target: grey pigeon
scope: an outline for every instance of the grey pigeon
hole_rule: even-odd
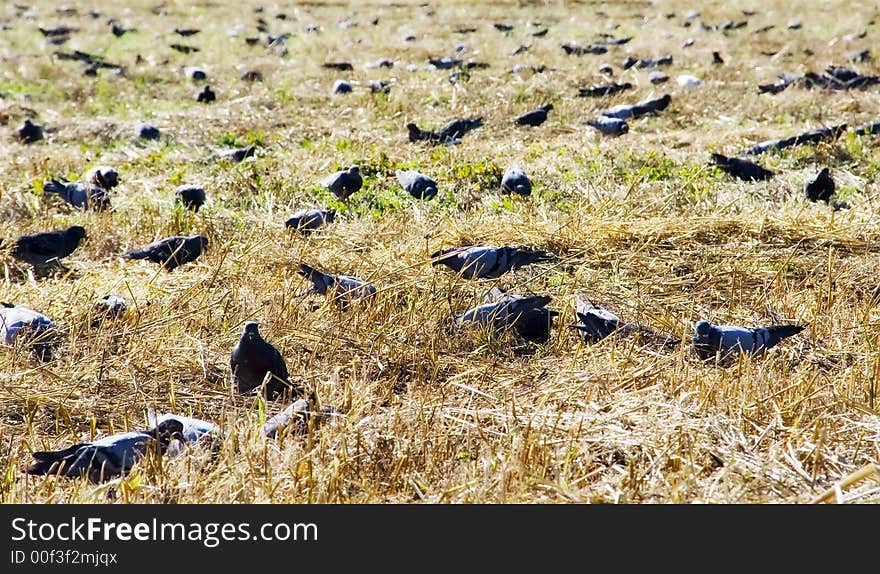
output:
[[[408,194],[417,199],[430,199],[436,196],[438,189],[438,185],[436,181],[429,177],[415,170],[396,170],[396,178]]]
[[[368,84],[372,93],[385,94],[390,93],[391,85],[389,82],[382,80],[371,80]]]
[[[623,324],[616,315],[604,307],[594,304],[588,299],[578,296],[575,305],[576,314],[578,322],[569,326],[576,329],[584,341],[588,343],[595,343],[607,337],[616,331]]]
[[[145,259],[154,263],[162,264],[165,269],[170,272],[182,265],[196,260],[208,246],[209,242],[208,237],[201,235],[194,235],[189,237],[179,236],[174,236],[157,241],[138,248],[127,251],[123,254],[123,258],[134,259]]]
[[[44,193],[56,195],[62,198],[65,202],[74,207],[84,209],[91,209],[97,211],[103,211],[111,207],[110,195],[106,189],[83,182],[69,182],[53,179],[43,183],[43,189]]]
[[[669,76],[665,73],[659,70],[655,70],[650,72],[648,76],[648,80],[653,84],[659,84],[667,82],[669,80]]]
[[[679,345],[681,340],[670,335],[664,336],[641,324],[624,322],[615,314],[603,306],[597,305],[584,296],[577,295],[575,301],[575,310],[578,321],[568,327],[575,328],[585,343],[590,344],[598,342],[613,334],[623,336],[632,336],[637,335],[644,339],[653,340],[664,348],[670,349]]]
[[[501,293],[499,289],[493,289],[492,293],[496,300],[472,308],[460,315],[455,317],[455,323],[460,326],[469,322],[490,327],[498,332],[511,328],[516,328],[517,323],[524,322],[517,332],[528,336],[537,341],[544,342],[549,339],[550,322],[553,318],[549,313],[545,315],[533,312],[544,307],[552,300],[552,296],[526,296]],[[526,325],[526,321],[532,323]]]
[[[836,186],[834,181],[830,173],[829,168],[824,167],[813,180],[806,182],[804,188],[806,197],[812,202],[821,201],[828,203],[831,199],[835,192]]]
[[[175,201],[191,211],[198,212],[200,208],[206,201],[206,192],[201,186],[189,184],[184,184],[176,188],[175,193]]]
[[[262,429],[264,436],[272,438],[285,428],[288,434],[304,434],[308,429],[310,419],[317,423],[322,421],[326,418],[336,414],[336,410],[329,406],[322,407],[319,411],[311,411],[308,399],[301,398],[295,401],[283,410],[266,421]]]
[[[288,369],[281,353],[260,335],[258,323],[250,321],[245,324],[239,341],[231,351],[230,364],[237,392],[242,394],[247,393],[261,386],[265,379],[269,376],[265,389],[265,395],[268,400],[272,400],[290,386]]]
[[[715,325],[705,320],[699,320],[695,326],[695,331],[692,341],[695,350],[699,357],[704,360],[714,359],[717,355],[723,360],[735,357],[741,353],[759,355],[767,349],[776,346],[780,341],[803,331],[805,327],[800,325],[777,325],[760,328],[750,328],[732,325]]]
[[[515,119],[515,124],[519,125],[538,126],[542,124],[547,120],[549,111],[553,109],[553,105],[549,103],[548,104],[527,112],[519,116]]]
[[[654,112],[658,112],[667,108],[671,100],[671,96],[667,94],[658,98],[646,100],[635,104],[620,104],[602,112],[600,115],[608,117],[622,119],[637,118]]]
[[[313,286],[308,292],[326,295],[331,295],[344,306],[352,300],[365,298],[375,295],[377,291],[376,287],[365,281],[348,275],[335,275],[322,272],[302,262],[298,273],[311,281]]]
[[[520,249],[516,247],[471,246],[447,248],[431,253],[432,266],[444,265],[459,274],[466,279],[493,279],[520,267],[534,263],[551,260],[552,256],[544,251]]]
[[[45,360],[51,357],[52,347],[52,339],[54,324],[47,316],[23,306],[16,306],[9,303],[1,303],[0,308],[0,339],[5,345],[13,346],[18,338],[26,339],[35,355],[41,360]]]
[[[39,233],[20,237],[14,244],[11,253],[13,257],[35,266],[45,265],[51,262],[59,263],[61,259],[71,254],[79,245],[82,239],[86,238],[86,233],[84,228],[80,226],[72,226],[62,230]]]
[[[158,128],[150,124],[144,123],[139,123],[136,128],[137,133],[139,138],[149,140],[158,140],[160,137],[160,132]]]
[[[502,193],[514,193],[523,196],[529,196],[532,191],[532,183],[521,168],[512,165],[504,174],[501,181],[501,187]]]
[[[127,474],[136,463],[144,457],[150,448],[155,448],[158,454],[165,453],[172,441],[185,444],[198,442],[206,437],[219,434],[219,429],[212,423],[188,417],[166,414],[154,419],[154,425],[150,430],[135,431],[111,435],[95,441],[79,443],[58,451],[37,451],[32,454],[35,461],[27,470],[28,475],[45,475],[49,474],[71,477],[87,476],[91,482],[96,483]]]
[[[331,191],[335,196],[341,200],[345,200],[353,194],[361,189],[363,184],[363,180],[360,171],[359,166],[355,165],[345,170],[341,170],[333,173],[321,179],[319,183],[324,187]]]
[[[725,156],[717,153],[711,153],[712,161],[723,171],[736,178],[746,181],[756,181],[769,179],[773,177],[774,173],[751,161],[738,158]]]
[[[35,124],[29,119],[25,119],[24,123],[17,133],[20,140],[23,143],[29,144],[43,139],[43,128],[41,125]]]
[[[337,213],[333,210],[309,209],[311,210],[301,210],[294,213],[285,223],[285,227],[297,230],[304,234],[309,233],[323,226],[333,222]]]
[[[599,116],[599,117],[587,120],[585,123],[599,131],[602,135],[607,136],[616,137],[628,133],[629,129],[627,122],[623,119],[603,116]]]

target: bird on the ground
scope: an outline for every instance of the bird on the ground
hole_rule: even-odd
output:
[[[145,259],[151,262],[160,264],[169,272],[182,265],[196,260],[209,245],[209,239],[203,235],[193,235],[188,237],[182,236],[174,236],[153,242],[141,247],[127,251],[121,256],[125,258],[141,260]]]
[[[253,157],[255,154],[256,148],[255,144],[243,147],[235,148],[218,153],[213,157],[216,159],[228,159],[234,163],[238,163],[249,157]]]
[[[139,138],[149,140],[158,140],[160,137],[160,131],[157,127],[147,123],[139,123],[136,127],[136,131]]]
[[[258,323],[249,320],[244,326],[240,339],[230,353],[230,366],[232,371],[237,392],[241,394],[248,393],[266,383],[264,394],[268,400],[273,400],[287,388],[291,388],[288,371],[284,358],[278,350],[261,336]]]
[[[363,185],[363,179],[361,175],[359,166],[353,165],[347,169],[338,171],[326,176],[319,181],[321,185],[332,192],[335,196],[341,200],[345,200],[352,195],[361,189]]]
[[[414,123],[407,124],[409,140],[412,142],[419,141],[429,141],[434,143],[455,144],[467,133],[482,126],[483,122],[482,116],[473,118],[466,118],[456,119],[449,122],[436,131],[423,130]]]
[[[175,201],[191,211],[198,212],[200,208],[206,201],[206,193],[203,187],[191,184],[184,184],[177,187],[175,191]]]
[[[601,112],[600,115],[612,118],[625,119],[633,118],[634,119],[654,112],[658,112],[666,109],[671,101],[671,96],[667,94],[657,98],[645,100],[634,104],[621,104],[613,107]]]
[[[530,264],[552,260],[553,256],[544,251],[523,249],[507,246],[500,247],[490,246],[469,246],[445,248],[431,253],[432,266],[443,265],[467,279],[495,279],[508,272]]]
[[[828,203],[831,199],[835,192],[836,186],[828,168],[824,167],[813,180],[807,181],[804,186],[804,191],[807,198],[812,202],[821,201]]]
[[[17,133],[20,140],[23,143],[29,144],[43,139],[43,128],[41,125],[33,123],[29,118],[24,120],[24,124],[19,129]]]
[[[114,168],[106,166],[95,166],[86,173],[82,181],[69,182],[53,179],[43,184],[43,189],[45,193],[58,195],[67,203],[77,208],[92,209],[98,211],[102,211],[110,207],[110,191],[119,184],[119,178],[118,173]]]
[[[599,116],[595,118],[587,120],[585,123],[599,131],[602,135],[607,136],[616,137],[628,133],[629,127],[625,119],[603,116]]]
[[[24,306],[7,303],[0,303],[0,339],[5,345],[13,346],[19,338],[26,340],[32,351],[40,360],[46,360],[51,357],[53,344],[52,340],[54,324],[47,316]]]
[[[215,424],[198,419],[170,414],[153,417],[151,429],[114,434],[95,441],[78,443],[59,451],[37,451],[32,454],[35,462],[27,468],[27,473],[33,475],[56,475],[75,478],[86,475],[92,483],[97,483],[128,474],[133,466],[144,457],[150,448],[155,448],[157,454],[171,453],[181,448],[173,445],[187,445],[219,436],[220,430]]]
[[[466,323],[475,323],[479,325],[488,326],[497,331],[513,328],[524,338],[540,342],[546,342],[549,338],[549,334],[552,317],[558,313],[546,309],[546,313],[536,312],[544,308],[553,298],[548,295],[524,296],[504,293],[494,287],[488,298],[493,300],[472,308],[454,318],[455,325],[461,326]],[[517,327],[518,322],[522,324]]]
[[[549,103],[545,105],[527,112],[519,116],[515,119],[515,123],[518,125],[538,126],[542,124],[547,120],[549,111],[553,109],[553,104]]]
[[[602,97],[612,95],[622,91],[628,90],[632,88],[632,84],[628,82],[620,83],[613,82],[607,84],[597,85],[587,88],[579,88],[579,92],[578,97]],[[611,73],[609,65],[606,73]]]
[[[336,216],[335,210],[319,209],[304,209],[296,212],[289,218],[285,222],[285,227],[296,230],[303,234],[307,234],[323,226],[333,222]]]
[[[365,281],[352,276],[344,275],[336,275],[322,272],[302,262],[298,273],[312,281],[312,288],[305,292],[326,295],[330,295],[344,306],[353,300],[365,298],[375,295],[377,291],[376,287]]]
[[[614,313],[601,305],[594,304],[588,297],[578,294],[575,299],[575,311],[578,322],[568,325],[576,330],[585,343],[592,344],[600,341],[612,335],[628,337],[633,336],[639,337],[644,341],[654,342],[663,348],[670,349],[679,345],[681,340],[671,335],[661,335],[643,324],[623,321]]]
[[[396,176],[397,180],[408,194],[417,199],[430,199],[436,196],[438,189],[438,185],[436,181],[416,170],[396,170]]]
[[[123,297],[116,295],[107,295],[93,303],[93,318],[92,325],[97,326],[104,322],[104,320],[111,319],[115,319],[124,315],[127,309],[127,302]]]
[[[510,166],[502,177],[501,184],[502,193],[510,194],[512,193],[523,196],[529,196],[532,191],[532,183],[522,169],[516,166]]]
[[[263,435],[270,438],[277,436],[281,432],[288,434],[303,434],[308,431],[310,419],[317,424],[330,417],[339,414],[330,406],[325,406],[316,411],[311,410],[309,400],[305,398],[299,398],[283,410],[266,421],[262,428]]]
[[[714,359],[717,355],[722,360],[733,358],[740,354],[746,354],[759,355],[768,349],[777,345],[784,339],[800,333],[806,327],[799,325],[776,325],[758,328],[751,328],[733,325],[715,325],[705,320],[699,320],[695,326],[695,332],[692,339],[694,349],[699,357],[704,360]]]
[[[711,153],[712,161],[723,171],[732,176],[745,181],[754,181],[767,180],[774,176],[773,172],[753,162],[739,158],[725,156],[718,153]]]
[[[197,102],[204,103],[210,103],[216,101],[216,94],[210,85],[205,85],[202,90],[197,93],[196,98]]]
[[[10,254],[15,258],[35,266],[46,265],[50,263],[56,263],[60,264],[60,260],[68,256],[76,250],[80,243],[86,236],[85,228],[79,226],[71,226],[63,230],[45,232],[22,236],[15,241]]]

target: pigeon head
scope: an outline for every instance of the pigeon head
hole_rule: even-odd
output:
[[[104,189],[109,190],[118,185],[118,172],[113,168],[105,166],[100,166],[91,169],[86,178],[89,183],[96,185]]]
[[[351,175],[357,175],[360,173],[359,166],[355,165],[353,165],[348,169],[348,173]]]
[[[209,240],[206,236],[202,235],[196,235],[195,237],[199,240],[201,249],[207,249],[207,248],[209,244]]]
[[[71,239],[76,241],[77,243],[81,240],[87,237],[85,229],[81,226],[71,226],[65,230],[65,234]]]
[[[623,134],[628,133],[629,129],[627,122],[623,122],[620,127],[619,130],[621,134]]]
[[[249,321],[245,323],[242,335],[242,338],[260,338],[259,327],[257,322]]]
[[[699,341],[708,342],[713,327],[707,320],[701,320],[696,323],[695,328],[695,332],[694,339]]]
[[[548,111],[555,109],[552,103],[548,103],[542,107],[543,110]]]

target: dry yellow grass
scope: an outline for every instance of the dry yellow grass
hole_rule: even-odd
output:
[[[818,71],[873,43],[876,9],[870,2],[711,3],[685,28],[686,3],[489,2],[385,3],[166,2],[164,17],[150,12],[156,1],[134,0],[128,8],[92,1],[102,17],[58,15],[53,1],[31,1],[34,19],[19,18],[13,5],[0,9],[13,28],[0,32],[0,117],[5,123],[0,166],[2,238],[81,223],[91,236],[67,261],[71,273],[35,280],[14,260],[3,258],[0,299],[27,305],[55,319],[63,338],[55,361],[38,365],[21,349],[0,348],[0,499],[4,502],[555,502],[879,502],[880,484],[869,470],[880,460],[878,305],[877,139],[847,135],[836,142],[766,154],[757,160],[779,174],[768,182],[744,184],[707,167],[710,150],[734,155],[753,143],[843,121],[856,125],[876,119],[880,91],[787,90],[776,96],[758,95],[756,87],[785,71]],[[24,475],[31,453],[144,425],[147,408],[203,417],[220,423],[226,437],[215,459],[203,448],[175,458],[139,464],[127,478],[102,483]],[[303,437],[268,440],[259,435],[260,421],[285,407],[234,394],[227,359],[245,320],[254,320],[285,357],[293,377],[342,414]],[[451,316],[475,305],[494,284],[519,292],[549,293],[560,315],[547,346],[452,329]],[[810,327],[765,355],[723,368],[699,364],[687,343],[698,318],[756,326],[788,319]],[[433,249],[467,243],[528,245],[557,253],[560,261],[523,269],[494,282],[466,282],[426,263]],[[586,347],[566,325],[573,320],[572,296],[581,291],[621,315],[676,334],[686,343],[669,353],[617,338]],[[50,177],[79,175],[97,163],[115,166],[122,179],[109,213],[80,213],[39,192],[38,183]],[[299,260],[370,280],[381,290],[376,302],[343,312],[319,297],[297,297],[306,284],[295,270]],[[124,250],[168,235],[199,232],[211,237],[208,255],[170,274],[118,257]],[[629,135],[603,140],[582,122],[607,106],[671,93],[668,111],[631,122]],[[405,123],[435,128],[451,118],[481,115],[487,124],[453,147],[426,147],[406,142]],[[837,212],[802,200],[801,184],[827,163],[851,209]],[[296,209],[329,203],[341,209],[338,223],[308,238],[288,234],[282,223]],[[355,163],[367,174],[365,186],[344,208],[314,184],[325,173]],[[431,202],[416,203],[399,191],[393,169],[414,166],[441,182],[441,194]],[[597,68],[607,60],[635,90],[600,100],[576,98],[577,88],[601,81]],[[83,77],[83,64],[53,58],[55,50],[97,53],[126,67],[126,76]],[[427,71],[427,58],[451,55],[460,42],[466,58],[491,64],[453,85],[447,71]],[[111,292],[127,297],[131,310],[123,320],[94,330],[89,325],[91,302]],[[532,198],[511,200],[498,195],[497,178],[510,163],[520,163],[536,184]],[[625,56],[655,57],[670,53],[675,59],[669,84],[653,86],[644,70],[619,71]],[[565,56],[560,43],[590,44],[603,32],[635,38],[605,55]],[[210,202],[196,215],[173,208],[173,189],[189,181],[207,189]],[[219,100],[209,106],[194,102],[197,85],[183,76],[183,65],[203,65]],[[30,108],[46,129],[46,141],[23,147],[13,136]],[[258,156],[239,164],[203,161],[218,150],[257,141]],[[549,101],[556,105],[545,125],[534,129],[512,127],[512,117]],[[261,42],[248,46],[260,16],[274,35],[291,31],[285,56]],[[48,45],[36,27],[63,23],[80,28],[63,46]],[[741,20],[743,8],[757,9],[747,27],[727,32],[702,30],[699,24]],[[155,123],[164,133],[160,142],[137,142],[132,130],[139,119]],[[112,16],[139,31],[115,39],[105,21]],[[695,73],[704,84],[688,91],[674,84],[677,73]],[[338,77],[354,82],[354,94],[329,95]],[[388,96],[369,94],[370,79],[391,80]],[[510,74],[515,64],[548,66],[544,74]],[[324,70],[325,61],[350,61],[352,72]],[[175,41],[202,49],[186,56],[167,47]],[[175,37],[174,27],[200,27],[194,38]],[[246,70],[262,71],[263,83],[239,80]],[[383,57],[395,61],[393,69],[366,67]],[[546,37],[532,38],[536,21],[550,28]],[[874,61],[857,65],[863,73],[880,73]],[[511,22],[512,32],[497,32],[492,22]],[[867,40],[843,38],[866,29]],[[714,49],[727,63],[711,64]],[[796,17],[803,29],[785,28]]]

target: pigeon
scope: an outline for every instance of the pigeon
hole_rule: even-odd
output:
[[[324,187],[331,191],[335,196],[341,200],[345,200],[353,194],[361,189],[363,184],[363,180],[360,171],[359,166],[353,165],[347,169],[335,172],[321,179],[319,183]]]
[[[520,249],[515,247],[471,246],[447,248],[431,253],[432,266],[444,265],[459,274],[466,279],[493,279],[520,267],[534,263],[551,260],[552,256],[544,251]]]
[[[516,328],[517,323],[523,322],[523,326],[516,330],[519,334],[523,333],[535,340],[546,342],[549,338],[550,323],[553,315],[548,309],[546,315],[532,312],[545,307],[552,300],[552,296],[527,296],[506,294],[497,289],[493,289],[491,294],[496,300],[472,308],[454,318],[455,324],[461,326],[465,323],[470,322],[491,327],[495,330],[502,331],[512,327]]]
[[[407,193],[417,199],[430,199],[436,196],[438,187],[437,182],[429,177],[415,170],[397,170],[396,175],[397,179]]]
[[[558,316],[560,312],[544,307],[540,307],[531,309],[522,313],[518,319],[514,321],[513,326],[517,334],[525,340],[542,344],[546,344],[549,341],[553,318]]]
[[[202,81],[207,79],[207,75],[206,71],[202,68],[195,66],[185,66],[183,70],[184,75],[194,81]]]
[[[265,395],[268,400],[273,400],[286,388],[290,387],[288,369],[281,353],[260,335],[258,323],[251,321],[245,323],[240,340],[231,351],[230,364],[237,392],[241,394],[247,393],[261,386],[268,375],[269,379],[266,384]]]
[[[79,245],[82,239],[86,238],[86,233],[84,228],[80,226],[72,226],[62,230],[46,232],[23,236],[18,239],[13,246],[11,254],[15,258],[35,266],[45,265],[51,262],[59,263],[61,259],[71,254]]]
[[[228,159],[234,163],[238,163],[249,157],[254,157],[256,148],[253,144],[245,147],[235,148],[222,152],[216,155],[216,159]]]
[[[601,115],[607,117],[623,119],[633,118],[634,119],[650,113],[661,111],[667,108],[671,100],[671,96],[667,94],[661,97],[640,102],[632,105],[626,104],[620,104],[602,112]]]
[[[621,321],[614,313],[603,307],[594,304],[588,299],[578,296],[575,305],[578,322],[569,326],[575,329],[586,343],[595,343],[607,337],[616,331],[621,325]]]
[[[42,360],[46,360],[51,357],[52,349],[52,339],[54,324],[47,316],[23,306],[16,306],[9,303],[1,303],[0,308],[0,338],[5,345],[13,346],[18,338],[26,339],[35,355]]]
[[[459,139],[469,132],[484,125],[482,117],[475,117],[473,118],[465,118],[453,120],[441,127],[438,133],[442,140],[453,139]]]
[[[301,210],[294,213],[285,223],[285,227],[297,230],[303,234],[307,234],[317,229],[334,221],[336,214],[335,210],[326,210],[312,209],[310,210]]]
[[[210,85],[205,85],[203,89],[197,94],[196,98],[197,102],[204,103],[210,103],[216,101],[216,95]]]
[[[160,132],[158,128],[150,124],[144,123],[139,123],[136,128],[137,133],[139,138],[149,140],[158,140],[160,137]]]
[[[828,168],[824,167],[814,179],[805,183],[804,189],[806,197],[812,202],[821,201],[828,203],[835,192],[836,186]]]
[[[206,192],[201,186],[189,184],[184,184],[176,188],[175,195],[175,201],[194,212],[198,212],[201,206],[205,203],[206,197]]]
[[[370,80],[368,84],[370,88],[371,93],[378,94],[386,94],[390,93],[391,85],[389,82],[382,80]]]
[[[665,348],[670,349],[674,348],[680,344],[681,340],[670,335],[665,336],[657,333],[648,327],[638,323],[622,322],[618,316],[603,306],[597,305],[584,296],[577,295],[575,302],[575,310],[578,321],[568,326],[575,329],[586,344],[596,343],[611,335],[631,336],[635,335],[655,341]]]
[[[41,125],[35,124],[29,119],[25,119],[23,126],[17,131],[20,142],[27,144],[32,143],[43,139],[43,128]]]
[[[200,32],[200,29],[181,29],[175,28],[174,32],[179,35],[185,37],[191,36],[196,34]]]
[[[501,181],[501,187],[502,193],[508,194],[513,193],[523,196],[529,196],[532,191],[532,183],[521,168],[512,165],[504,174]]]
[[[365,281],[348,275],[335,275],[324,273],[302,262],[298,273],[312,281],[313,287],[305,293],[315,293],[325,295],[331,295],[344,306],[352,300],[365,298],[375,295],[377,291],[376,287]]]
[[[334,82],[331,91],[335,94],[344,94],[351,93],[353,90],[352,84],[350,82],[343,80],[339,79]]]
[[[58,451],[37,451],[32,454],[35,461],[26,471],[32,475],[54,475],[73,477],[87,476],[91,482],[97,483],[128,474],[133,466],[144,457],[151,447],[159,454],[164,454],[172,443],[196,443],[212,435],[219,436],[219,428],[212,423],[197,419],[168,414],[153,418],[153,426],[150,430],[135,431],[116,434],[94,441],[79,443]]]
[[[309,404],[307,399],[298,399],[282,411],[266,421],[262,429],[263,435],[270,438],[275,437],[279,430],[289,427],[300,433],[304,432],[307,428],[309,415]]]
[[[602,116],[596,118],[587,120],[585,123],[599,131],[602,135],[607,136],[616,137],[628,133],[629,129],[627,122],[624,119]]]
[[[538,126],[544,123],[547,119],[549,111],[553,109],[553,105],[549,103],[548,104],[527,112],[521,115],[514,120],[516,125]]]
[[[428,141],[434,143],[444,143],[448,144],[455,143],[454,140],[445,140],[436,132],[421,129],[414,123],[408,123],[406,127],[408,131],[408,137],[410,142],[423,141]]]
[[[803,331],[805,327],[800,325],[777,325],[759,328],[750,328],[732,325],[715,325],[705,320],[699,320],[695,326],[695,331],[692,341],[695,350],[699,357],[704,360],[712,359],[719,355],[722,360],[735,357],[741,353],[759,355],[769,348],[776,346],[780,341]]]
[[[669,76],[665,73],[658,70],[654,70],[648,74],[648,78],[649,82],[656,85],[667,82],[669,80]]]
[[[262,82],[264,78],[262,73],[258,70],[247,70],[240,76],[240,80],[250,82]]]
[[[70,205],[77,208],[90,209],[97,211],[103,211],[111,207],[109,192],[101,187],[82,182],[69,182],[53,179],[43,183],[43,189],[44,193],[57,195]]]
[[[127,251],[123,254],[123,258],[134,259],[146,259],[154,263],[162,264],[165,269],[169,272],[182,265],[196,260],[209,245],[209,239],[203,235],[194,235],[189,237],[179,236],[174,236],[157,241],[138,248]]]
[[[127,303],[125,299],[116,295],[107,295],[95,302],[93,308],[95,316],[94,325],[102,323],[104,319],[115,319],[123,315],[127,309]]]
[[[627,90],[632,89],[632,84],[628,82],[621,83],[623,84],[613,83],[593,86],[588,88],[579,88],[579,92],[578,97],[602,97],[612,95]]]
[[[729,157],[716,153],[712,153],[712,160],[721,170],[736,178],[746,181],[752,181],[767,180],[774,176],[774,172],[768,170],[753,162],[739,158]]]

